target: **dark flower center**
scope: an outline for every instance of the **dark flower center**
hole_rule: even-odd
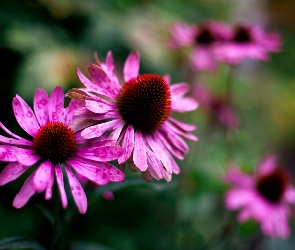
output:
[[[76,150],[77,143],[76,142],[74,133],[72,129],[60,122],[50,122],[40,128],[35,137],[33,141],[34,145],[33,147],[40,156],[44,159],[49,160],[54,163],[65,163],[69,159],[75,154]]]
[[[285,169],[281,168],[277,168],[272,172],[266,175],[259,177],[256,181],[256,188],[261,195],[268,201],[271,203],[276,204],[280,202],[288,185],[289,185],[290,180],[288,172]]]
[[[235,29],[234,34],[233,41],[239,43],[248,43],[252,41],[252,37],[249,28],[242,26],[237,26]]]
[[[214,35],[213,35],[212,31],[211,31],[207,28],[201,27],[197,35],[196,36],[195,40],[197,44],[202,45],[211,45],[216,40]]]
[[[170,113],[171,109],[171,95],[169,86],[163,77],[153,74],[143,74],[131,79],[125,83],[117,97],[117,106],[122,118],[127,124],[131,124],[135,130],[139,130],[143,133],[151,133],[159,127],[166,120]]]

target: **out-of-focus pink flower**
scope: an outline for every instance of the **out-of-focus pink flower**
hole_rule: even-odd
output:
[[[262,160],[257,169],[256,173],[252,176],[244,173],[236,167],[231,168],[225,176],[225,181],[234,186],[225,194],[225,203],[227,208],[231,210],[240,210],[238,217],[238,221],[242,222],[253,219],[259,222],[263,233],[270,236],[274,239],[278,237],[285,238],[289,236],[290,232],[288,220],[291,215],[291,211],[290,204],[295,204],[295,189],[291,186],[289,173],[283,168],[277,166],[278,163],[275,155],[269,155]]]
[[[209,21],[203,23],[199,25],[192,24],[188,24],[183,22],[174,24],[170,30],[171,36],[171,40],[168,45],[172,48],[187,47],[192,48],[190,60],[192,67],[200,71],[206,71],[215,72],[217,65],[214,57],[214,53],[216,45],[225,40],[228,40],[230,36],[230,28],[223,23],[215,21]]]
[[[226,102],[226,100],[225,96],[220,93],[215,93],[213,92],[208,88],[204,85],[199,83],[195,85],[194,91],[194,95],[198,101],[199,101],[200,105],[209,116],[217,118],[217,119],[222,125],[231,130],[234,130],[238,128],[239,124],[239,119],[236,113],[231,109]]]
[[[119,163],[124,166],[127,160],[130,168],[135,171],[140,170],[145,180],[150,181],[154,178],[158,180],[164,178],[170,182],[173,173],[177,174],[181,171],[170,153],[183,160],[185,154],[189,151],[188,144],[181,138],[184,137],[195,141],[198,139],[190,132],[196,129],[194,125],[186,124],[176,120],[170,116],[171,111],[184,112],[195,110],[199,104],[192,98],[184,96],[189,90],[189,85],[185,83],[181,83],[170,86],[170,77],[166,76],[164,77],[154,74],[147,74],[139,75],[139,66],[140,62],[138,52],[134,51],[128,57],[124,66],[124,78],[125,82],[122,87],[113,71],[115,66],[111,51],[107,54],[106,62],[99,65],[91,64],[88,68],[91,80],[85,77],[81,71],[77,69],[78,76],[81,82],[85,85],[86,89],[74,89],[70,90],[68,95],[72,98],[79,100],[85,103],[85,107],[80,109],[75,112],[77,116],[81,116],[82,122],[77,121],[76,125],[78,129],[83,129],[81,134],[85,139],[89,139],[98,137],[106,131],[112,131],[107,139],[117,141],[117,144],[122,145],[124,152],[118,159]],[[93,125],[89,127],[84,125],[86,117]]]
[[[56,87],[49,97],[43,89],[38,89],[35,94],[34,101],[34,112],[29,106],[18,94],[13,100],[13,108],[16,119],[19,124],[33,139],[27,140],[16,135],[10,131],[0,122],[0,127],[13,138],[11,138],[0,135],[0,161],[11,162],[0,174],[0,186],[16,179],[35,164],[39,164],[36,169],[25,182],[19,193],[16,196],[13,202],[13,206],[17,208],[23,207],[34,194],[45,191],[45,198],[50,199],[52,195],[52,189],[55,178],[57,183],[63,208],[67,208],[67,198],[64,186],[63,169],[67,176],[74,199],[80,213],[85,213],[87,209],[87,199],[84,191],[76,175],[76,173],[100,185],[104,185],[110,181],[122,181],[124,178],[124,174],[114,166],[107,162],[117,159],[124,151],[121,147],[112,145],[113,141],[103,140],[103,137],[90,140],[86,140],[82,137],[80,132],[74,129],[71,125],[75,117],[73,111],[82,105],[78,101],[72,100],[67,108],[64,108],[64,94],[61,87]]]
[[[236,25],[231,32],[230,39],[220,42],[214,49],[214,55],[219,61],[233,65],[237,65],[247,59],[261,60],[265,61],[269,60],[269,52],[279,52],[281,45],[281,37],[278,33],[272,32],[273,33],[268,33],[261,27],[244,23]]]

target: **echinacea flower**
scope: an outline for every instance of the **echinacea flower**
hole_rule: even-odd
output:
[[[171,48],[189,47],[192,48],[190,58],[191,66],[195,69],[201,71],[205,71],[214,72],[217,66],[216,61],[214,57],[214,53],[216,45],[223,41],[228,39],[230,34],[230,30],[228,26],[220,22],[214,21],[209,21],[198,25],[194,24],[188,24],[183,22],[174,24],[170,30],[172,38],[169,44]]]
[[[77,68],[77,73],[81,82],[85,85],[86,89],[73,89],[69,91],[69,97],[85,102],[85,107],[77,110],[76,115],[81,117],[81,122],[76,121],[76,125],[78,129],[84,128],[80,135],[86,139],[96,138],[107,131],[111,132],[108,139],[117,141],[117,144],[122,145],[125,151],[118,159],[119,164],[124,165],[127,160],[129,167],[133,170],[140,170],[146,180],[151,181],[153,177],[158,180],[164,178],[169,182],[173,173],[178,174],[180,170],[170,153],[182,160],[187,152],[188,154],[189,147],[182,137],[195,141],[198,139],[188,132],[195,130],[195,126],[178,121],[170,116],[171,111],[185,112],[195,110],[198,104],[193,98],[183,96],[189,91],[189,85],[185,83],[176,84],[169,86],[170,80],[168,76],[162,77],[155,74],[145,74],[139,75],[139,54],[135,51],[128,56],[124,66],[124,77],[125,83],[121,86],[116,76],[113,72],[115,66],[111,52],[109,52],[106,59],[106,63],[99,63],[99,65],[91,64],[88,68],[91,80],[85,77],[81,71]],[[89,123],[85,122],[87,117]]]
[[[67,108],[64,108],[64,94],[61,87],[55,87],[49,98],[44,89],[38,89],[35,94],[34,99],[34,112],[29,106],[20,96],[16,95],[13,100],[13,108],[16,119],[19,124],[33,139],[28,140],[18,136],[9,130],[0,122],[0,127],[13,138],[10,138],[0,135],[0,160],[6,162],[10,162],[6,168],[0,173],[0,186],[16,179],[35,164],[38,164],[36,170],[28,177],[20,191],[16,196],[13,202],[13,206],[17,208],[23,207],[34,194],[45,191],[45,197],[48,201],[52,196],[52,190],[55,179],[59,190],[61,202],[63,208],[67,207],[67,198],[64,185],[63,172],[65,172],[67,176],[72,194],[80,213],[85,213],[87,208],[87,199],[84,191],[75,174],[79,174],[100,185],[106,184],[110,181],[122,181],[124,178],[124,174],[114,166],[107,162],[116,159],[123,153],[123,149],[118,146],[113,146],[111,141],[98,138],[94,140],[86,140],[81,137],[80,133],[71,128],[71,124],[74,118],[73,111],[81,105],[77,101],[72,100]]]
[[[239,125],[239,119],[237,115],[231,107],[227,104],[225,95],[223,95],[220,93],[216,93],[212,91],[203,84],[199,83],[195,85],[194,91],[194,95],[199,102],[201,109],[203,106],[204,111],[210,116],[208,117],[215,120],[211,120],[213,121],[219,121],[222,125],[230,130],[236,130]]]
[[[265,61],[269,60],[269,52],[279,52],[281,45],[281,38],[279,34],[274,32],[269,33],[265,31],[262,27],[243,23],[240,24],[238,24],[232,29],[231,34],[229,39],[218,44],[214,49],[214,54],[216,59],[222,62],[227,63],[231,65],[236,65],[246,60],[246,59],[261,60]]]
[[[289,173],[286,169],[277,166],[278,163],[275,155],[268,156],[261,162],[253,176],[244,173],[236,167],[230,169],[226,175],[226,182],[234,186],[226,193],[225,199],[226,207],[231,210],[240,210],[237,220],[241,222],[253,219],[259,222],[263,233],[272,237],[273,239],[278,237],[285,238],[289,236],[290,232],[288,223],[288,219],[291,215],[291,209],[290,204],[295,204],[295,190],[293,186],[291,186]]]

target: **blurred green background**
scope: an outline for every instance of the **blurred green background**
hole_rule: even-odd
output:
[[[122,75],[123,62],[132,50],[139,50],[141,57],[140,73],[171,74],[172,83],[188,81],[192,84],[200,82],[221,93],[225,93],[228,68],[221,64],[216,74],[198,73],[189,79],[180,61],[180,55],[165,46],[169,37],[168,29],[174,22],[182,20],[190,23],[213,19],[231,23],[248,20],[263,24],[270,29],[279,31],[283,37],[282,53],[272,54],[269,62],[248,61],[235,70],[233,85],[233,98],[235,109],[240,118],[240,128],[233,133],[233,145],[232,160],[248,171],[252,171],[261,157],[270,152],[279,153],[281,163],[295,175],[295,68],[295,52],[294,48],[295,34],[295,0],[227,0],[129,0],[73,1],[69,0],[9,1],[0,0],[0,54],[1,58],[0,77],[0,118],[2,123],[21,136],[26,136],[16,123],[11,106],[13,96],[19,94],[31,105],[36,88],[42,87],[49,92],[58,84],[66,91],[72,87],[82,86],[74,72],[77,66],[87,75],[87,66],[94,61],[94,51],[103,60],[110,49],[113,53],[118,73]],[[241,225],[236,222],[236,213],[225,211],[223,197],[226,186],[222,183],[226,162],[225,129],[219,124],[213,127],[208,126],[208,116],[200,106],[195,112],[173,115],[185,122],[196,124],[198,128],[194,133],[200,140],[196,143],[189,142],[190,152],[183,161],[177,161],[182,171],[179,176],[174,175],[171,183],[161,182],[144,183],[140,174],[127,171],[126,181],[122,184],[106,186],[102,188],[88,187],[89,208],[85,215],[78,215],[72,200],[67,210],[62,211],[61,216],[64,220],[64,225],[70,229],[64,241],[65,249],[100,249],[141,250],[206,249],[272,249],[295,249],[294,218],[291,222],[293,232],[289,239],[273,241],[262,235],[257,224],[252,221]],[[51,212],[53,208],[53,200],[45,202],[43,194],[35,195],[24,208],[17,210],[12,207],[12,201],[29,173],[25,173],[22,177],[0,188],[0,239],[17,236],[33,239],[48,250],[52,239]],[[107,201],[101,195],[103,190],[114,190],[115,200]],[[0,163],[1,170],[7,164]]]

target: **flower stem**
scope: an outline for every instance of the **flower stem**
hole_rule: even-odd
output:
[[[57,187],[54,187],[54,220],[53,231],[53,235],[51,245],[51,250],[58,249],[58,245],[59,225],[60,204],[59,193],[58,195]]]

